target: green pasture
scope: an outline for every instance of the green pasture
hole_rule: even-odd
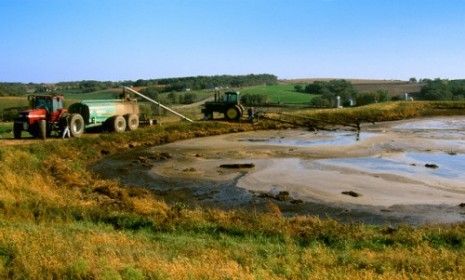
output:
[[[295,92],[293,84],[279,84],[277,85],[265,85],[255,86],[243,88],[240,91],[242,95],[247,94],[256,94],[263,95],[267,96],[269,103],[290,104],[308,104],[315,95],[303,93]]]

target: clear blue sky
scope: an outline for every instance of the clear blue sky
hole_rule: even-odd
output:
[[[122,0],[0,0],[0,81],[51,82],[88,79],[107,80],[143,79],[195,75],[272,73],[281,78],[325,77],[403,79],[419,77],[465,78],[465,1],[457,0],[235,0],[168,0],[164,1]]]

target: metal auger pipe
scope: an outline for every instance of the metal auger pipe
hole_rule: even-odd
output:
[[[144,95],[136,91],[131,88],[127,87],[123,87],[124,89],[129,91],[159,106],[176,115],[188,121],[193,123],[194,121],[181,114],[166,106]]]

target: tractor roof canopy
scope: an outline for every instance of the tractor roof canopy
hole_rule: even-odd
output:
[[[31,107],[35,109],[42,108],[43,108],[50,112],[54,112],[59,109],[63,109],[63,104],[64,98],[63,96],[53,95],[30,95],[29,94],[28,99],[31,104]]]
[[[225,95],[226,99],[224,101],[227,103],[237,103],[238,101],[239,92],[229,91],[230,92],[225,92]]]

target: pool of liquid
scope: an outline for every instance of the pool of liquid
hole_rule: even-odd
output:
[[[417,130],[465,130],[465,117],[458,117],[453,119],[449,118],[435,119],[413,120],[396,125],[392,128],[395,130],[410,130],[408,131]]]
[[[302,147],[308,147],[326,145],[332,145],[343,146],[352,145],[376,135],[375,133],[365,132],[359,133],[343,131],[323,131],[319,132],[304,132],[297,135],[290,135],[288,136],[284,135],[266,138],[262,137],[252,137],[239,139],[239,141],[247,141],[253,143],[265,144],[277,146]]]
[[[333,165],[340,165],[356,169],[360,169],[375,173],[385,173],[401,175],[410,175],[415,177],[422,176],[431,176],[445,178],[454,180],[465,179],[465,154],[451,154],[439,152],[407,152],[393,155],[369,157],[331,159],[321,160],[320,162]],[[424,165],[433,163],[438,168],[429,168]],[[465,185],[465,181],[462,183]]]

